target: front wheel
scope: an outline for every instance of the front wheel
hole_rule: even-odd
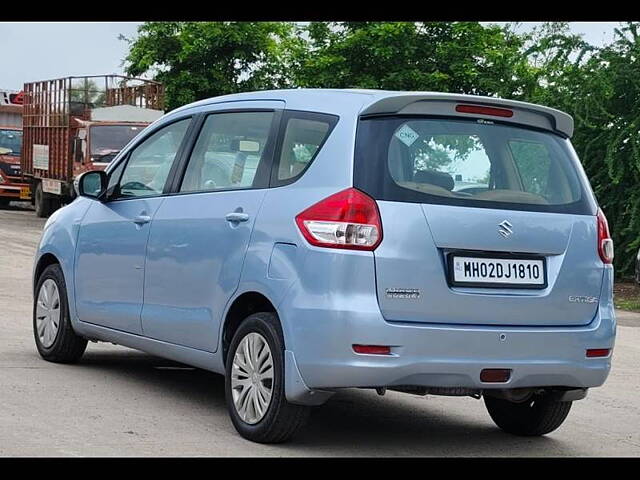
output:
[[[56,263],[46,268],[38,280],[36,288],[33,309],[33,327],[36,346],[42,358],[51,362],[66,363],[76,362],[83,354],[87,345],[87,340],[77,335],[74,331],[71,324],[67,299],[66,285],[61,267]]]
[[[280,325],[276,314],[269,312],[262,312],[251,315],[244,320],[234,335],[227,354],[225,387],[227,407],[236,430],[246,439],[261,443],[279,443],[290,439],[306,422],[311,407],[290,404],[285,398],[284,383],[284,343]]]
[[[517,403],[502,399],[488,396],[483,397],[489,414],[498,427],[509,433],[521,436],[542,436],[555,430],[564,422],[572,406],[572,402],[562,402],[554,400],[546,395],[535,395],[523,403]]]

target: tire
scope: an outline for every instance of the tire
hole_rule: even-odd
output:
[[[226,361],[225,393],[227,406],[233,425],[241,436],[249,440],[260,443],[280,443],[289,440],[307,421],[310,411],[310,407],[291,404],[285,399],[284,382],[284,341],[279,321],[275,313],[263,312],[250,315],[243,321],[234,335],[230,345]],[[253,339],[255,351],[264,354],[264,342],[269,347],[272,361],[272,368],[263,370],[267,375],[270,370],[273,376],[271,382],[254,378],[255,383],[253,387],[256,398],[264,396],[257,391],[264,391],[271,384],[270,400],[261,417],[255,407],[257,400],[251,401],[251,391],[242,396],[244,389],[240,390],[238,385],[233,386],[234,378],[247,378],[243,381],[250,382],[251,370],[243,371],[233,367],[236,353],[240,349],[240,361],[244,359],[242,347],[245,340]],[[244,420],[234,400],[234,394],[236,398],[247,398],[247,407]],[[255,418],[250,418],[252,410]],[[231,377],[236,371],[236,377]],[[258,373],[262,370],[259,366]],[[258,384],[262,384],[262,390]],[[263,360],[265,365],[268,361]]]
[[[55,209],[55,202],[51,199],[46,197],[43,191],[42,186],[42,182],[38,182],[38,183],[35,189],[34,200],[35,210],[37,217],[41,218],[45,218],[51,215]]]
[[[506,432],[521,436],[542,436],[555,430],[564,422],[572,406],[572,402],[562,402],[551,399],[544,395],[538,395],[525,402],[516,403],[506,400],[488,396],[484,396],[485,405],[490,416],[497,426]]]
[[[33,328],[35,341],[38,351],[42,358],[48,361],[59,363],[73,363],[78,361],[85,351],[87,344],[87,340],[77,335],[73,330],[70,320],[65,280],[61,268],[58,264],[52,264],[45,268],[37,283],[34,299],[33,312]],[[58,295],[58,326],[54,333],[47,337],[45,332],[49,331],[50,326],[43,326],[47,318],[55,317],[55,302],[50,302],[49,309],[39,310],[44,290],[53,289],[51,281],[56,286]],[[40,320],[45,312],[52,314]],[[52,298],[51,294],[52,290],[48,290],[48,298]]]

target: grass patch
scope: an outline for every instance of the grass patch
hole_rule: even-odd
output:
[[[640,287],[638,284],[631,282],[619,282],[614,284],[614,303],[616,308],[637,312],[640,312]]]

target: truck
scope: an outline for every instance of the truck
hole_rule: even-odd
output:
[[[20,164],[23,176],[33,193],[32,198],[37,216],[46,217],[61,206],[73,200],[76,194],[73,185],[75,178],[86,171],[104,169],[123,147],[139,134],[144,128],[164,114],[164,86],[155,81],[112,74],[69,77],[25,83],[23,101],[23,146]]]
[[[22,127],[22,115],[23,111],[22,98],[22,92],[7,90],[0,90],[0,208],[8,206],[11,201],[16,200],[29,201],[31,197],[29,184],[24,182],[21,171]]]

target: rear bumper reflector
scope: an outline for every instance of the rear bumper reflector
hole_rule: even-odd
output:
[[[480,374],[480,381],[487,383],[505,383],[510,379],[511,371],[510,369],[483,369]]]
[[[587,349],[586,352],[586,357],[591,358],[603,357],[607,357],[610,353],[610,349]]]
[[[354,352],[361,354],[389,355],[392,353],[389,346],[365,345],[358,345],[354,344],[353,347]]]

